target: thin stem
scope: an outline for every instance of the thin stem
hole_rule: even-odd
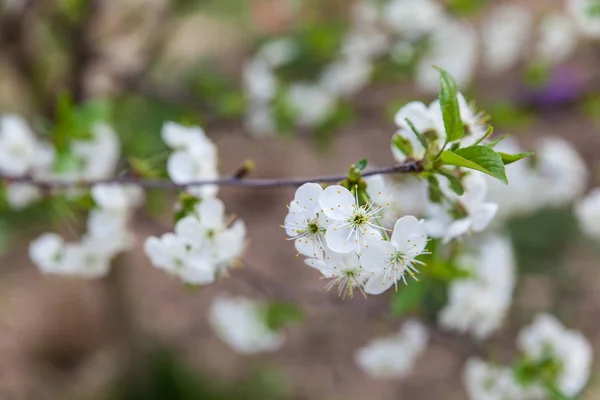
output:
[[[208,185],[262,188],[295,187],[311,182],[333,183],[346,179],[347,175],[331,175],[302,178],[252,179],[241,179],[234,176],[225,178],[209,180],[201,180],[182,183],[177,183],[164,179],[143,179],[127,176],[108,179],[73,181],[38,180],[30,176],[13,177],[6,175],[0,174],[0,179],[10,183],[27,183],[45,189],[78,187],[82,188],[89,187],[99,184],[131,184],[146,188],[173,189],[182,189],[188,187],[195,187]],[[424,171],[422,162],[412,160],[402,164],[376,169],[362,174],[363,177],[378,175],[400,173],[411,173]]]

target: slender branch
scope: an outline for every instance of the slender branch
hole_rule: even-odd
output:
[[[208,185],[262,188],[295,187],[311,182],[334,183],[346,179],[347,175],[331,175],[302,178],[250,179],[240,179],[235,176],[225,178],[209,180],[201,180],[182,183],[177,183],[164,179],[141,179],[134,177],[121,177],[106,179],[83,181],[67,181],[37,180],[33,177],[29,176],[13,177],[0,174],[0,180],[4,180],[10,183],[27,183],[45,189],[77,187],[90,187],[99,184],[131,184],[146,188],[171,189],[182,189],[188,187],[195,187]],[[411,173],[423,171],[422,161],[411,160],[401,164],[377,169],[363,173],[362,177],[400,173]]]

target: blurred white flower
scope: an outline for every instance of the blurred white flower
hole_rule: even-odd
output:
[[[478,248],[475,253],[462,255],[456,264],[471,274],[468,278],[456,280],[451,283],[448,294],[448,304],[443,308],[438,316],[438,321],[442,327],[464,333],[469,332],[479,339],[485,339],[500,327],[511,304],[515,281],[515,263],[512,246],[509,239],[497,236],[492,236],[485,239]]]
[[[258,138],[272,137],[277,131],[277,126],[270,106],[268,102],[256,101],[251,101],[246,110],[245,123],[245,127],[253,137]]]
[[[415,259],[422,254],[427,244],[427,237],[425,227],[413,216],[404,216],[396,222],[390,241],[377,239],[371,240],[363,250],[361,257],[361,266],[372,274],[364,288],[366,293],[376,295],[384,292],[393,286],[397,287],[398,281],[406,283],[406,274],[413,276],[420,271],[415,267],[424,263]]]
[[[272,40],[264,44],[259,50],[256,57],[265,61],[270,68],[277,68],[284,64],[288,63],[295,55],[297,51],[297,47],[293,39],[287,38],[280,38],[278,39]],[[251,73],[248,78],[252,78],[252,73]]]
[[[169,157],[167,163],[167,171],[173,182],[180,184],[202,180],[213,180],[218,178],[217,159],[217,149],[213,142],[206,136],[201,128],[197,127],[186,127],[173,123],[168,123],[163,126],[163,138],[164,142],[175,150]],[[204,185],[202,186],[188,187],[186,190],[196,196],[201,197],[214,197],[218,191],[218,186],[214,185]]]
[[[123,213],[139,205],[143,199],[143,192],[138,186],[132,185],[125,185],[117,183],[109,183],[105,184],[94,185],[91,190],[91,196],[98,207],[107,211],[118,213]]]
[[[600,16],[597,9],[598,2],[594,0],[566,0],[566,6],[568,12],[574,20],[580,32],[585,36],[592,38],[600,38]]]
[[[463,383],[467,392],[469,400],[542,400],[546,398],[545,390],[541,387],[536,385],[528,386],[527,388],[521,387],[514,377],[514,373],[510,368],[494,365],[477,358],[469,358],[466,363],[463,372]]]
[[[277,81],[268,62],[260,58],[256,58],[245,64],[243,72],[243,81],[246,95],[251,99],[264,101],[271,100],[275,95],[277,87]]]
[[[336,100],[328,91],[320,86],[310,84],[298,83],[291,85],[287,93],[287,100],[289,104],[297,114],[297,123],[303,127],[312,127],[324,121],[331,113],[334,109]]]
[[[532,26],[532,17],[529,11],[525,8],[516,4],[507,4],[495,7],[487,15],[482,24],[482,40],[483,44],[482,48],[485,67],[493,74],[501,73],[515,66],[525,51],[525,47],[529,39],[530,33]]]
[[[325,242],[325,233],[328,225],[328,221],[319,204],[319,199],[324,190],[319,184],[313,183],[306,183],[297,189],[294,199],[289,205],[288,209],[288,213],[284,221],[284,227],[288,236],[294,240],[295,247],[299,254],[309,257],[322,258],[323,252],[327,250],[327,246]]]
[[[384,228],[392,228],[394,223],[401,217],[405,215],[414,215],[418,216],[424,214],[426,201],[428,195],[427,190],[428,186],[426,181],[410,176],[404,177],[399,180],[393,180],[380,175],[375,175],[365,179],[367,183],[367,192],[370,198],[377,206],[381,207],[381,221]]]
[[[71,145],[71,149],[74,156],[80,160],[82,164],[82,168],[76,171],[72,171],[78,178],[90,180],[111,178],[114,174],[120,157],[120,143],[116,133],[110,126],[103,124],[98,124],[93,126],[91,131],[92,139],[74,141]]]
[[[20,210],[30,205],[38,200],[42,197],[42,191],[36,186],[25,183],[11,183],[9,184],[5,184],[5,191],[6,199],[10,207],[15,210]]]
[[[476,32],[469,24],[451,20],[447,20],[437,25],[431,36],[431,44],[425,54],[419,61],[416,70],[416,82],[422,90],[429,93],[437,93],[439,89],[439,72],[431,66],[435,65],[441,67],[450,73],[454,78],[459,88],[465,88],[471,81],[474,75],[477,62],[478,41]]]
[[[575,205],[575,214],[578,220],[579,225],[584,233],[589,236],[596,239],[600,239],[600,188],[596,188],[591,191],[581,200]]]
[[[475,106],[468,103],[462,93],[457,93],[457,99],[461,120],[465,129],[464,136],[460,139],[461,147],[469,146],[473,144],[485,134],[487,130],[487,126],[484,121],[484,115],[476,110]],[[435,126],[436,132],[441,132],[441,136],[445,138],[446,136],[446,132],[443,119],[443,115],[439,100],[436,100],[429,106]]]
[[[356,57],[346,57],[338,60],[328,65],[323,72],[320,79],[320,84],[325,90],[334,95],[339,96],[349,96],[356,93],[366,86],[369,82],[372,70],[372,65],[370,61]]]
[[[579,332],[566,329],[555,317],[549,314],[544,313],[536,316],[532,324],[523,328],[517,338],[517,346],[531,363],[546,363],[550,361],[556,363],[557,371],[556,381],[554,382],[563,395],[570,397],[576,396],[585,386],[590,376],[593,357],[593,350],[588,340]]]
[[[254,354],[262,352],[270,352],[278,350],[284,344],[285,338],[284,333],[271,330],[267,325],[266,305],[261,302],[241,297],[234,298],[222,296],[218,296],[212,301],[209,312],[209,320],[212,327],[217,336],[234,350],[243,354]]]
[[[374,339],[364,347],[359,349],[355,353],[355,361],[360,368],[371,377],[375,379],[382,379],[399,378],[407,376],[413,368],[416,360],[426,348],[428,341],[428,333],[425,327],[419,322],[415,320],[409,320],[403,324],[401,331],[397,334],[390,337]]]
[[[30,129],[26,121],[21,116],[10,114],[0,117],[0,172],[12,176],[21,176],[27,174],[35,162],[36,138],[34,134]]]
[[[329,292],[332,288],[337,287],[339,296],[343,298],[347,296],[353,297],[354,290],[358,290],[365,296],[363,288],[369,275],[360,264],[360,260],[357,254],[353,252],[346,254],[342,254],[330,252],[322,259],[306,259],[304,263],[320,271],[325,279],[331,279],[325,288]]]
[[[213,265],[207,255],[196,248],[190,249],[186,241],[179,236],[172,233],[166,233],[161,238],[153,237],[147,238],[144,248],[146,254],[150,259],[153,265],[170,273],[177,276],[185,282],[194,285],[205,285],[214,282],[215,278],[215,270]]]
[[[572,20],[562,13],[555,12],[545,17],[539,24],[538,32],[538,36],[535,49],[536,55],[539,59],[550,64],[558,64],[568,59],[576,49],[578,41],[577,29]]]
[[[410,156],[416,159],[422,159],[425,154],[425,150],[406,121],[407,118],[420,133],[424,134],[429,141],[430,146],[441,147],[445,139],[445,129],[440,130],[436,120],[436,112],[434,108],[439,108],[439,103],[433,102],[429,107],[420,102],[410,102],[399,109],[395,116],[395,122],[399,129],[393,136],[391,147],[393,155],[397,162],[402,163]],[[408,151],[395,145],[395,141],[401,139],[406,142],[403,146],[408,146]]]
[[[383,16],[385,21],[391,28],[401,35],[407,37],[412,40],[417,39],[434,31],[445,17],[442,7],[439,2],[432,0],[390,0],[383,11]]]

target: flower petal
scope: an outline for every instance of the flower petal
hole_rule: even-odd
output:
[[[296,239],[294,243],[296,250],[301,254],[308,257],[315,257],[317,258],[322,257],[323,250],[316,240],[309,236],[307,236],[300,238]]]
[[[193,216],[187,216],[178,221],[175,226],[175,234],[189,244],[194,245],[200,245],[205,237],[206,231],[205,227],[201,224],[197,218]]]
[[[397,250],[407,254],[411,254],[418,255],[423,251],[427,243],[427,237],[426,230],[419,220],[413,216],[404,216],[396,222],[391,238],[391,242]]]
[[[460,236],[464,235],[468,232],[472,225],[472,220],[470,217],[454,221],[449,227],[443,239],[443,243],[445,244],[449,242],[453,239]]]
[[[223,227],[224,223],[224,218],[225,208],[223,203],[219,199],[213,198],[206,198],[198,205],[197,210],[200,217],[200,222],[205,228],[210,229],[217,229]]]
[[[379,239],[375,239],[368,242],[369,245],[363,249],[360,259],[361,265],[366,271],[377,273],[382,272],[387,265],[389,263],[395,252],[394,248],[390,242]]]
[[[433,123],[431,115],[426,105],[421,102],[415,101],[416,102],[411,102],[402,107],[396,114],[394,119],[397,126],[401,128],[411,129],[405,120],[407,118],[412,122],[416,129],[423,133],[433,128]]]
[[[333,251],[339,253],[348,253],[352,251],[356,248],[356,232],[351,232],[350,225],[341,226],[343,222],[338,222],[332,224],[327,230],[325,236],[328,247]]]
[[[355,198],[349,190],[339,185],[334,185],[326,188],[323,192],[319,199],[319,203],[325,214],[332,219],[341,220],[345,220],[350,217],[355,206]]]
[[[367,294],[378,295],[386,291],[391,288],[394,283],[392,279],[385,279],[385,273],[380,273],[382,274],[377,274],[369,278],[364,288],[364,290]]]
[[[498,205],[494,203],[483,203],[472,213],[471,213],[470,217],[472,220],[472,225],[471,229],[476,232],[483,231],[488,226],[495,216],[498,210]]]
[[[197,175],[196,170],[195,161],[189,152],[185,151],[176,151],[169,156],[167,163],[167,171],[170,178],[176,183],[186,183],[195,180]]]
[[[315,215],[321,208],[319,204],[319,198],[323,192],[323,188],[319,184],[315,183],[306,183],[298,188],[295,194],[294,200],[298,206],[305,210],[310,218],[314,218]]]

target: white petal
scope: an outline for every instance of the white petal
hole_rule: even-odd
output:
[[[427,239],[426,230],[422,223],[413,216],[404,216],[397,221],[394,227],[394,230],[391,237],[391,241],[398,251],[408,254],[418,255],[423,251],[427,243]]]
[[[332,219],[341,220],[346,220],[351,216],[355,202],[355,198],[349,190],[339,185],[334,185],[326,188],[323,192],[319,200],[319,203],[325,214]]]
[[[205,238],[206,230],[204,226],[200,223],[196,217],[192,216],[187,216],[178,221],[175,226],[175,231],[176,235],[185,240],[189,244],[196,245],[200,245]]]
[[[322,255],[322,249],[320,249],[320,245],[311,237],[307,236],[305,237],[296,239],[294,243],[296,250],[301,254],[308,257],[319,257],[319,255]]]
[[[498,210],[498,205],[494,203],[483,203],[474,212],[469,215],[472,220],[472,225],[471,229],[476,232],[483,231],[488,226],[495,216]]]
[[[389,263],[395,252],[394,248],[390,242],[378,239],[375,239],[368,242],[369,246],[362,249],[362,253],[360,259],[361,266],[367,271],[377,273],[382,272],[387,265]]]
[[[197,175],[195,162],[191,154],[185,151],[176,151],[169,156],[167,163],[167,170],[170,178],[176,183],[185,183],[190,182],[196,179]]]
[[[200,222],[205,228],[210,229],[214,229],[222,227],[224,224],[224,216],[225,208],[223,203],[219,199],[213,198],[207,198],[202,201],[198,206],[198,211],[200,218]]]
[[[407,129],[411,129],[407,122],[404,120],[408,118],[412,122],[416,129],[423,133],[434,128],[431,115],[426,105],[421,102],[416,101],[407,104],[398,111],[395,116],[395,122],[398,127]]]
[[[320,271],[323,275],[325,275],[329,276],[330,270],[325,261],[321,259],[317,259],[309,258],[304,260],[305,264]]]
[[[352,251],[356,248],[356,231],[351,234],[350,225],[346,224],[345,226],[341,227],[342,222],[338,222],[333,224],[327,229],[325,237],[328,247],[333,251],[339,253],[348,253]]]
[[[487,191],[487,187],[485,179],[481,173],[477,172],[472,172],[464,179],[463,183],[465,192],[459,199],[470,212],[470,208],[476,208],[480,203],[484,201]]]
[[[284,221],[284,226],[287,236],[294,237],[301,233],[297,231],[304,231],[308,229],[308,224],[306,219],[301,211],[295,203],[292,204],[289,209],[289,211]]]
[[[382,293],[386,291],[391,288],[394,283],[392,279],[385,279],[385,274],[381,273],[371,277],[367,282],[364,289],[367,294],[377,295]]]
[[[323,192],[323,188],[319,184],[313,183],[306,183],[298,188],[295,194],[294,200],[299,207],[306,210],[307,214],[310,218],[314,217],[317,211],[321,209],[319,205],[319,198]]]
[[[472,223],[471,218],[465,218],[463,219],[454,221],[449,227],[443,239],[443,243],[448,243],[453,239],[457,237],[461,236],[467,233],[471,227]]]

